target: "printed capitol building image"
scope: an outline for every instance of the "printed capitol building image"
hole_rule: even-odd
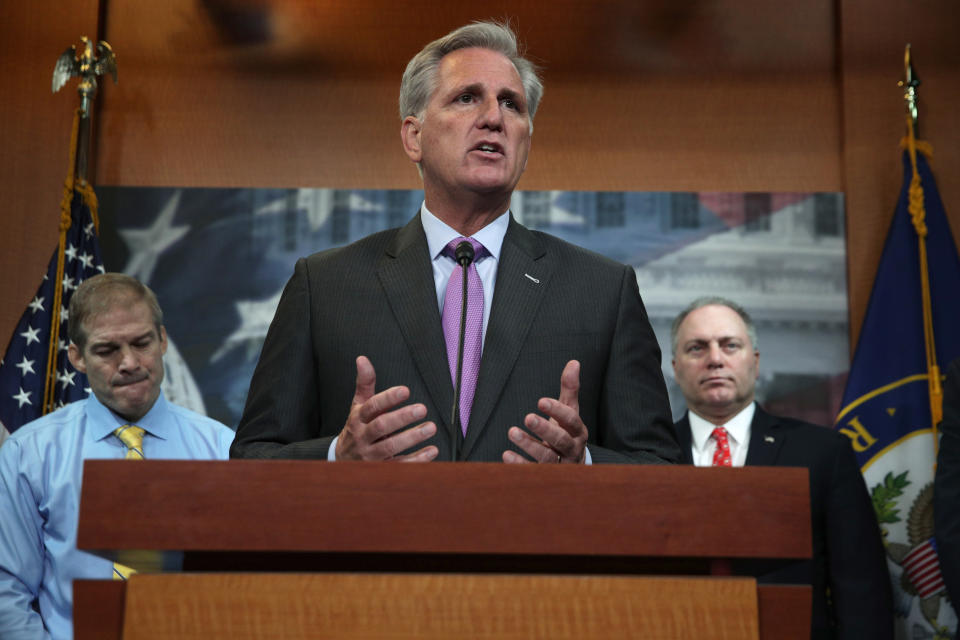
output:
[[[683,413],[683,399],[672,382],[668,328],[677,311],[700,295],[724,295],[750,306],[762,342],[761,397],[813,421],[830,424],[839,404],[848,358],[843,202],[840,194],[609,192],[560,192],[516,192],[512,207],[516,219],[527,227],[541,230],[635,267],[645,307],[664,355],[663,370],[675,415]],[[405,225],[422,200],[422,191],[134,189],[103,189],[102,214],[118,232],[102,238],[107,258],[162,292],[175,289],[190,302],[191,320],[178,318],[178,308],[167,311],[169,325],[187,330],[170,332],[201,389],[207,411],[231,425],[239,418],[248,379],[295,259],[327,247],[343,245],[380,230]],[[226,277],[244,264],[254,268],[257,277],[247,282]],[[194,309],[208,309],[199,319],[191,315]]]

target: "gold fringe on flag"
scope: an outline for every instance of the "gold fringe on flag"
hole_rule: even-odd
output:
[[[98,232],[99,224],[97,213],[97,200],[92,186],[82,178],[77,185],[76,174],[76,162],[78,135],[82,111],[79,107],[75,112],[70,142],[68,171],[60,207],[59,241],[57,253],[57,268],[51,312],[51,324],[42,413],[46,414],[56,409],[54,394],[57,380],[56,364],[59,346],[64,266],[66,235],[72,224],[71,206],[74,193],[79,193],[83,201],[89,208],[94,226],[94,233]]]
[[[937,426],[942,418],[942,391],[941,376],[937,361],[932,316],[932,308],[926,246],[927,233],[923,186],[917,167],[916,155],[918,151],[930,159],[933,154],[932,146],[928,142],[915,140],[913,117],[908,114],[906,118],[907,124],[907,135],[901,142],[901,147],[908,151],[912,169],[912,174],[909,190],[909,211],[918,239],[925,343],[928,374],[929,398],[932,422],[931,427],[933,433],[934,451],[938,450]]]

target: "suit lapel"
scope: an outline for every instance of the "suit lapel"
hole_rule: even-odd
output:
[[[439,421],[446,427],[445,432],[450,429],[448,413],[453,401],[453,389],[447,361],[430,257],[419,214],[398,232],[378,267],[377,273],[395,318],[401,329],[415,364],[439,413]]]
[[[681,451],[681,464],[693,464],[692,451],[692,432],[689,421],[689,413],[684,413],[683,417],[674,426],[680,447]]]
[[[749,466],[774,466],[786,436],[778,426],[777,419],[764,411],[757,405],[751,427],[750,443],[745,464]]]
[[[542,243],[534,233],[515,222],[512,216],[502,246],[489,322],[485,336],[477,388],[462,454],[467,457],[484,430],[515,364],[538,309],[547,290],[554,266]],[[495,425],[504,428],[512,425]]]
[[[777,428],[778,423],[777,419],[764,411],[757,405],[751,425],[750,438],[745,465],[750,466],[774,466],[786,436]],[[685,413],[682,419],[675,424],[675,428],[681,450],[682,457],[681,462],[688,464],[693,464],[692,453],[692,432],[689,421],[689,414]]]

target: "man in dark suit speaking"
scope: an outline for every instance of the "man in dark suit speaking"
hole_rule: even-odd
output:
[[[813,584],[812,638],[880,639],[893,637],[891,587],[878,525],[867,490],[848,439],[833,430],[788,418],[775,417],[761,409],[754,400],[759,358],[755,328],[749,314],[738,305],[721,297],[695,299],[674,321],[671,334],[675,376],[688,405],[688,413],[675,425],[685,463],[701,466],[781,466],[806,467],[809,471],[813,551],[812,562],[756,571],[760,582]],[[758,567],[740,567],[736,573],[751,573]]]
[[[562,463],[675,461],[678,456],[660,364],[660,351],[648,321],[632,269],[518,224],[509,212],[511,195],[526,165],[542,85],[532,64],[518,54],[516,37],[506,25],[488,22],[469,24],[426,46],[406,67],[400,91],[401,138],[404,151],[422,175],[426,201],[407,226],[375,234],[353,244],[300,259],[283,294],[257,364],[231,456],[251,458],[274,457],[340,460],[451,460]]]

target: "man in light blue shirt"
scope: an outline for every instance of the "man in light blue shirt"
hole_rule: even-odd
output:
[[[153,291],[134,279],[121,274],[104,274],[84,281],[71,298],[69,313],[69,358],[76,369],[87,375],[92,392],[87,400],[76,402],[21,427],[0,446],[0,635],[3,639],[72,638],[72,582],[76,579],[109,579],[114,573],[112,562],[75,548],[83,461],[87,459],[125,459],[128,449],[114,433],[120,427],[134,424],[144,430],[142,453],[146,459],[226,459],[234,434],[229,428],[211,419],[167,402],[160,389],[167,341],[161,311]]]

